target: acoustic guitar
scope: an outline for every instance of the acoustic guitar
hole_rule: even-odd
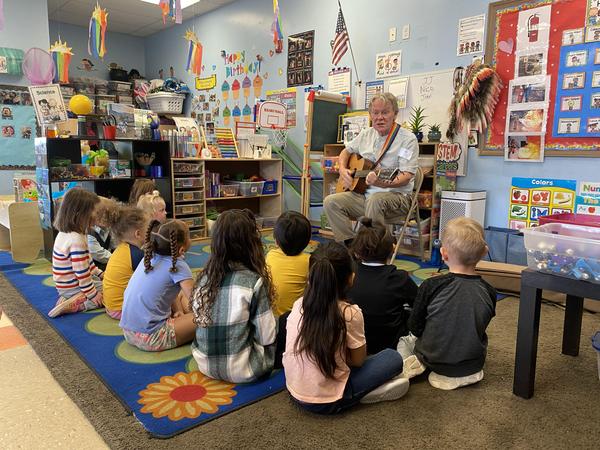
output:
[[[359,154],[352,153],[348,162],[348,168],[351,172],[353,179],[352,184],[349,188],[345,187],[341,177],[338,178],[336,189],[336,193],[351,191],[363,194],[365,193],[368,187],[365,179],[369,173],[374,171],[380,180],[393,180],[399,173],[399,168],[382,169],[374,170],[374,163],[369,160],[362,158]]]

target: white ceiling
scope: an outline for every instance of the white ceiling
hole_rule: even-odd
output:
[[[99,0],[100,6],[108,11],[108,31],[123,33],[136,36],[147,36],[174,25],[168,18],[165,26],[163,25],[161,13],[159,6],[137,0]],[[48,12],[49,20],[87,27],[97,0],[48,0]],[[183,20],[187,19],[197,15],[201,15],[230,3],[236,0],[199,0],[201,1],[183,10]]]

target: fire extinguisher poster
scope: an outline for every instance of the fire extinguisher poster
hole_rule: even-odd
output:
[[[485,14],[459,19],[457,50],[457,55],[460,56],[479,53],[483,52],[485,44],[484,38],[485,18]]]
[[[517,29],[517,37],[516,48],[517,52],[524,52],[536,49],[546,49],[549,43],[551,19],[551,11],[552,5],[548,5],[521,11],[519,14]]]

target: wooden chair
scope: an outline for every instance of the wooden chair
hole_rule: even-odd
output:
[[[402,225],[400,232],[395,239],[397,239],[393,254],[390,260],[390,265],[394,261],[397,255],[410,220],[414,219],[416,223],[417,227],[419,243],[419,254],[422,261],[425,261],[425,252],[423,238],[421,230],[419,209],[418,202],[418,196],[423,182],[424,176],[422,169],[419,167],[415,173],[413,190],[409,209],[406,215],[402,215],[402,211],[392,212],[385,215],[385,221],[387,225]]]

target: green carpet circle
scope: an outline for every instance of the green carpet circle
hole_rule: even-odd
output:
[[[55,283],[52,276],[50,276],[46,278],[41,282],[46,286],[53,287],[55,287]]]
[[[274,243],[275,241],[275,240],[272,234],[267,234],[269,235],[263,235],[263,241],[270,243]]]
[[[416,263],[411,261],[401,260],[396,260],[395,259],[394,264],[398,269],[404,270],[408,272],[412,272],[418,270],[420,267],[420,265]]]
[[[160,364],[175,361],[189,357],[191,354],[191,349],[190,345],[186,345],[170,350],[159,352],[147,352],[140,350],[124,341],[122,341],[115,349],[115,355],[122,360],[133,363],[142,364]]]
[[[196,361],[193,357],[190,357],[186,363],[185,369],[188,373],[190,372],[199,371],[199,369]]]
[[[94,334],[104,336],[119,336],[123,335],[122,329],[119,326],[119,321],[114,319],[110,317],[106,314],[99,314],[94,317],[85,323],[85,328],[87,332]]]
[[[201,248],[202,253],[203,252],[209,254],[211,254],[211,247],[210,245],[206,245]]]
[[[27,267],[23,269],[23,272],[28,275],[52,275],[52,265],[48,260],[44,259],[38,259],[37,261]]]

